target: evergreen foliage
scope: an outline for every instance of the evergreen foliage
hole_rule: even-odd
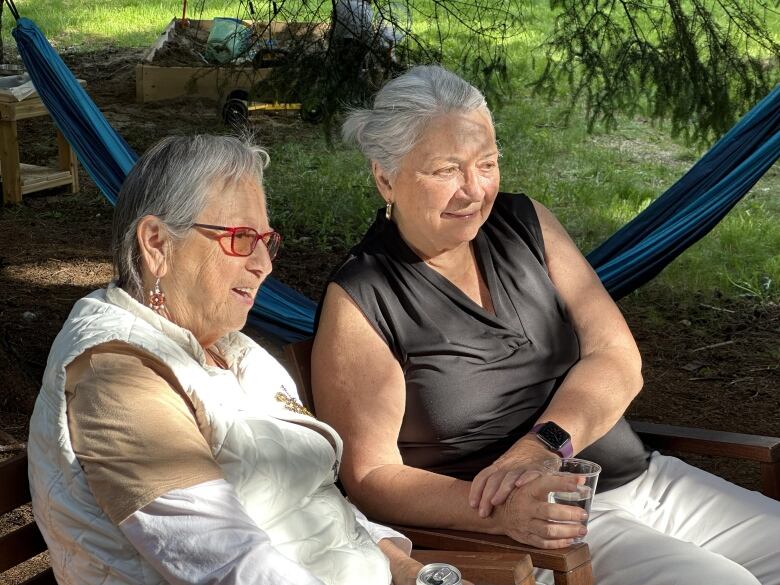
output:
[[[551,7],[558,11],[553,32],[546,44],[548,58],[543,73],[536,83],[536,89],[552,96],[567,88],[572,105],[584,101],[590,129],[599,121],[614,127],[616,112],[635,113],[640,110],[657,120],[671,120],[672,135],[681,135],[690,141],[706,143],[728,131],[739,116],[767,94],[777,81],[777,55],[780,48],[768,31],[766,18],[774,9],[764,0],[550,0]]]
[[[584,107],[591,131],[597,123],[614,128],[618,114],[643,114],[655,120],[670,120],[672,134],[700,144],[708,143],[731,127],[738,117],[768,93],[777,80],[779,45],[768,30],[767,19],[777,15],[772,0],[548,0],[555,17],[553,31],[538,49],[546,56],[531,86],[550,98],[566,95],[570,114]],[[518,72],[520,65],[510,62],[509,41],[523,33],[528,11],[537,0],[376,0],[368,2],[373,18],[370,30],[346,50],[333,38],[335,9],[342,0],[240,0],[237,17],[255,21],[257,31],[273,21],[311,23],[309,32],[287,42],[285,49],[268,62],[275,68],[260,93],[272,86],[275,97],[302,102],[309,115],[332,127],[340,111],[365,102],[385,80],[412,64],[443,63],[481,87],[494,107],[510,94],[510,71]],[[207,0],[195,4],[202,9]]]
[[[237,17],[254,22],[255,40],[232,65],[246,67],[246,57],[251,55],[256,67],[270,67],[270,75],[257,84],[256,93],[248,99],[294,101],[302,103],[305,117],[324,122],[326,129],[333,127],[339,114],[350,107],[365,104],[385,81],[413,64],[447,63],[484,90],[489,100],[495,105],[508,93],[507,41],[522,31],[522,0],[378,0],[367,3],[372,14],[371,29],[345,43],[334,37],[337,0],[279,0],[268,2],[241,0]],[[267,30],[272,22],[309,23],[292,38],[285,38],[278,48],[270,48]],[[191,10],[192,18],[198,18],[208,0],[199,0]]]

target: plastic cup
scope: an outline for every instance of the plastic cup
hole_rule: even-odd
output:
[[[548,473],[568,477],[576,477],[578,481],[577,490],[572,492],[549,492],[548,501],[552,503],[575,506],[584,510],[589,516],[593,497],[596,491],[598,477],[601,471],[600,465],[586,460],[574,458],[556,458],[545,460],[544,466]],[[576,543],[583,542],[583,537],[579,536],[572,540]],[[587,527],[587,517],[583,522],[563,522],[566,523],[580,523]]]

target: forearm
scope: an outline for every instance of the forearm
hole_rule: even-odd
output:
[[[571,369],[548,406],[539,418],[538,422],[554,421],[570,433],[574,452],[578,453],[607,433],[617,422],[642,387],[641,365],[638,353],[630,348],[614,347],[591,353],[584,357]]]
[[[232,487],[223,480],[217,480],[182,489],[173,490],[158,498],[120,523],[119,528],[141,555],[172,585],[195,585],[199,584],[228,585],[322,585],[321,581],[304,568],[282,554],[274,548],[268,536],[248,517]]]
[[[422,567],[422,564],[410,557],[408,553],[400,549],[395,543],[388,539],[383,539],[377,544],[388,559],[393,582],[393,585],[413,585],[416,581],[416,576]]]
[[[404,525],[438,527],[498,534],[503,532],[493,518],[480,518],[478,512],[468,505],[470,482],[460,480],[399,464],[388,464],[371,469],[357,481],[345,481],[345,486],[352,500],[373,520]]]

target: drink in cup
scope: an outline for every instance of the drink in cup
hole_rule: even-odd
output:
[[[574,458],[557,458],[544,461],[544,466],[548,473],[561,476],[577,478],[578,483],[576,491],[561,491],[549,492],[548,502],[579,507],[589,515],[593,496],[595,494],[598,476],[602,468],[597,464],[586,460]],[[574,542],[582,542],[584,537],[575,537]],[[580,523],[587,526],[587,519]]]

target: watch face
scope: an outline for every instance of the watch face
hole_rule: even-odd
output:
[[[562,428],[553,422],[546,422],[537,432],[537,436],[554,451],[559,451],[570,439],[570,435]]]

